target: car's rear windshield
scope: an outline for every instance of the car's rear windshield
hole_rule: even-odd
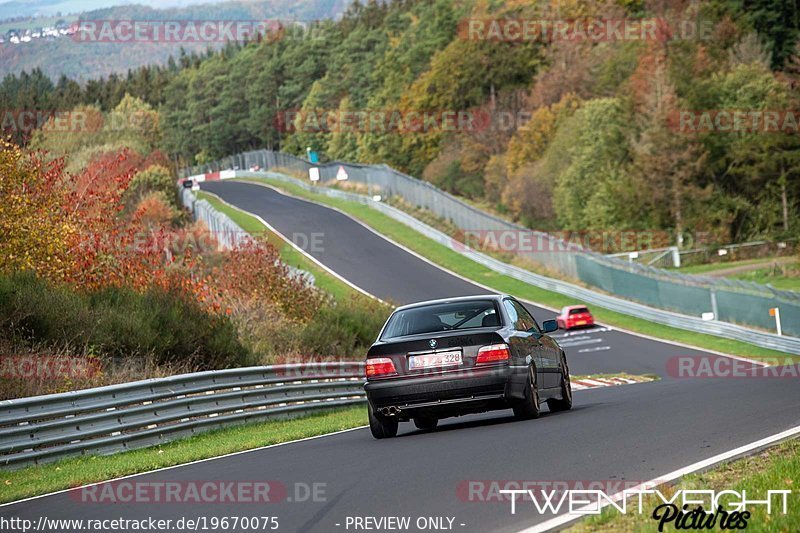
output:
[[[502,323],[494,300],[470,300],[427,305],[397,311],[390,318],[381,336],[381,340],[389,339],[413,335],[454,330],[463,330],[484,327],[499,327]]]
[[[587,313],[589,312],[587,308],[586,307],[583,307],[579,308],[575,308],[570,310],[569,314],[572,315],[578,314]]]

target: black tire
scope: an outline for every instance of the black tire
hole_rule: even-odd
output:
[[[525,396],[524,400],[518,403],[513,406],[513,411],[516,418],[522,420],[526,420],[539,418],[540,412],[538,389],[535,376],[535,369],[529,368],[529,379],[524,392]]]
[[[551,412],[558,412],[570,410],[573,404],[572,397],[572,392],[568,366],[565,356],[563,361],[561,387],[562,397],[561,399],[548,399],[547,401],[548,407]]]
[[[396,418],[388,417],[375,413],[371,405],[368,405],[369,424],[372,435],[375,439],[391,438],[397,436],[398,426],[398,419]]]
[[[414,424],[419,430],[428,431],[432,431],[437,427],[438,423],[438,419],[430,417],[415,417],[413,420]]]

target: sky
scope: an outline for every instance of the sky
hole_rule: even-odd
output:
[[[225,0],[0,0],[0,20],[18,17],[53,16],[59,13],[63,15],[70,14],[75,14],[86,11],[128,4],[141,4],[156,8],[178,7],[203,3],[218,3]]]

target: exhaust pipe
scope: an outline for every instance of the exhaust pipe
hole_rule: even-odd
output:
[[[379,411],[382,415],[387,416],[394,416],[398,414],[399,414],[400,410],[398,407],[394,406],[390,406],[388,407],[384,407],[379,409]]]

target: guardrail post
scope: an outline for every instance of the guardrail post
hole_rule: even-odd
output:
[[[778,336],[782,336],[782,330],[780,316],[780,311],[778,307],[775,307],[770,309],[770,315],[775,317],[776,326],[777,334]]]
[[[673,262],[673,266],[676,268],[680,268],[681,266],[681,259],[678,246],[671,247],[671,249]]]
[[[710,294],[712,310],[714,317],[715,320],[719,320],[718,303],[717,305],[716,290],[713,288],[710,289]]]

